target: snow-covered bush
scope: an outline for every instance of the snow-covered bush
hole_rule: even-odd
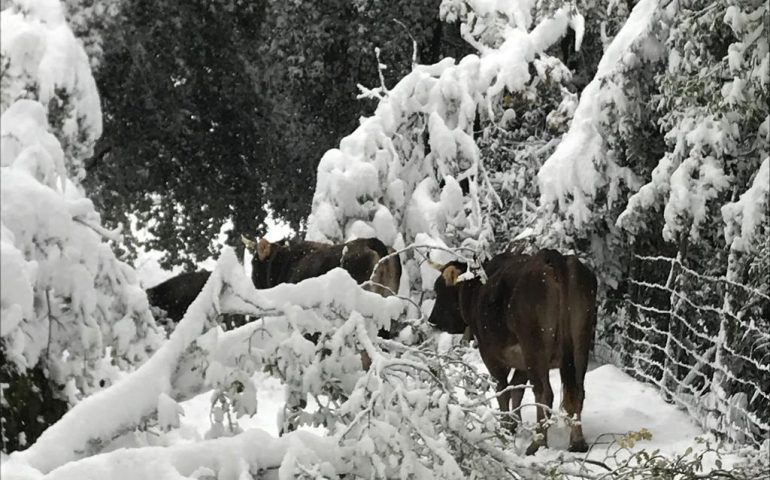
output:
[[[662,207],[665,221],[662,233],[666,239],[674,241],[684,236],[697,243],[705,232],[707,242],[715,236],[712,226],[720,224],[718,207],[735,198],[733,191],[747,188],[768,153],[768,61],[768,42],[762,26],[767,24],[769,16],[767,5],[762,2],[746,2],[741,4],[712,6],[706,2],[682,2],[667,37],[660,37],[666,44],[668,67],[657,79],[660,86],[657,109],[663,114],[660,123],[666,136],[667,148],[647,183],[628,200],[628,205],[617,223],[635,234],[638,230],[638,217],[642,212]],[[752,216],[752,223],[760,223],[761,205]]]
[[[381,99],[374,116],[363,119],[359,128],[341,141],[339,149],[327,151],[320,161],[312,212],[308,222],[308,239],[322,241],[341,241],[356,236],[375,235],[397,248],[414,242],[419,235],[443,245],[471,248],[484,257],[494,250],[492,224],[483,212],[496,203],[501,206],[474,138],[480,121],[485,125],[499,121],[502,112],[499,107],[506,92],[521,92],[532,78],[529,72],[532,61],[564,34],[569,24],[578,25],[582,16],[563,8],[534,25],[527,7],[512,2],[503,16],[481,2],[471,7],[463,2],[443,2],[441,10],[444,19],[463,22],[464,37],[480,50],[478,55],[470,55],[458,61],[446,59],[434,65],[419,65],[390,90],[384,85],[371,90],[363,88],[363,95]],[[411,288],[420,289],[416,266],[409,264]]]
[[[647,366],[627,365],[657,382],[669,364],[677,371],[668,381],[684,381],[692,354],[718,343],[733,352],[715,357],[740,370],[742,354],[757,363],[764,353],[734,335],[766,312],[767,270],[767,173],[761,166],[768,149],[768,43],[764,34],[769,10],[763,2],[715,4],[706,1],[664,2],[641,0],[629,12],[618,2],[580,2],[557,9],[554,1],[501,3],[447,0],[441,6],[442,19],[462,22],[463,37],[480,52],[458,61],[418,67],[390,90],[384,85],[363,94],[381,99],[377,112],[321,159],[308,238],[323,241],[375,234],[395,245],[417,243],[470,248],[478,258],[509,248],[519,238],[534,247],[546,246],[580,254],[598,273],[602,292],[598,336],[620,350],[641,348]],[[574,32],[574,47],[580,46],[587,30],[602,54],[583,91],[570,92],[573,60],[549,49],[569,28]],[[689,346],[677,352],[666,339],[689,334],[688,325],[679,322],[681,308],[690,308],[681,292],[695,296],[698,307],[713,312],[725,308],[730,321],[702,315],[703,337],[687,341]],[[640,304],[672,316],[659,318],[647,328],[658,336],[642,347],[626,334],[628,315]],[[724,417],[741,395],[755,398],[766,378],[759,367],[756,381],[725,395],[717,409]],[[411,260],[406,267],[413,291],[430,290],[429,279]],[[736,281],[755,290],[746,306],[725,285]],[[665,270],[639,259],[676,257]],[[700,270],[690,274],[694,283],[679,275],[680,267]],[[638,298],[651,285],[659,287],[657,293]],[[748,404],[751,411],[765,410],[755,399]],[[585,22],[579,14],[603,10]],[[708,380],[719,391],[718,374]]]
[[[442,19],[462,22],[463,37],[480,53],[416,68],[394,87],[362,88],[363,95],[381,99],[375,114],[321,159],[307,238],[333,242],[374,235],[396,248],[417,244],[431,246],[433,260],[449,261],[448,246],[470,249],[478,259],[507,247],[515,233],[529,234],[530,242],[588,254],[608,290],[616,289],[621,304],[635,253],[669,254],[681,247],[669,241],[689,238],[716,259],[708,268],[721,275],[728,263],[756,272],[767,263],[767,176],[766,105],[742,105],[742,92],[766,99],[767,42],[755,34],[768,11],[760,5],[701,7],[700,3],[640,0],[629,14],[613,1],[555,7],[554,2],[501,2],[446,0],[440,5]],[[213,275],[169,339],[139,369],[112,386],[83,400],[25,451],[11,455],[10,463],[58,478],[106,477],[129,464],[146,477],[251,478],[277,469],[279,478],[391,477],[406,478],[591,478],[609,474],[566,459],[540,463],[519,457],[514,440],[501,426],[486,376],[473,371],[445,337],[414,346],[376,338],[378,329],[415,313],[398,297],[383,298],[360,289],[342,269],[299,283],[256,292],[230,249],[224,249]],[[669,269],[637,272],[646,287],[659,290],[669,316],[647,327],[648,344],[622,336],[631,318],[607,316],[600,325],[616,327],[606,338],[631,344],[633,362],[624,365],[665,389],[669,387],[678,404],[697,387],[726,425],[706,425],[739,440],[739,432],[762,437],[765,417],[752,413],[765,398],[766,369],[753,356],[767,349],[735,334],[745,324],[760,333],[765,324],[754,321],[759,302],[733,311],[740,299],[720,285],[738,283],[684,269],[685,253],[673,260],[660,257]],[[85,239],[106,235],[74,182],[62,181],[68,162],[54,136],[34,135],[42,155],[24,157],[20,148],[2,174],[16,187],[43,188],[66,195],[45,207],[98,253],[98,245]],[[3,209],[3,261],[28,280],[3,289],[3,315],[16,320],[16,330],[51,320],[39,314],[38,284],[52,257],[26,253],[38,247],[26,230],[7,226]],[[285,382],[287,407],[282,424],[325,426],[328,439],[295,431],[276,441],[253,431],[242,432],[237,418],[257,411],[253,373],[264,368]],[[206,440],[164,449],[137,441],[133,449],[112,451],[141,429],[159,435],[176,428],[182,411],[177,403],[211,389],[212,425]],[[570,28],[577,48],[586,31],[601,33],[602,57],[583,92],[572,92],[570,62],[548,51]],[[738,76],[761,81],[714,86],[709,79],[695,78],[700,49],[722,46],[725,25],[742,38],[725,60],[712,52],[707,61],[728,62]],[[700,469],[701,457],[669,460],[648,452],[633,457],[617,478],[644,477],[656,468]],[[153,334],[149,323],[124,321],[99,327],[96,346],[110,345],[113,356],[125,355],[125,338]],[[426,289],[436,276],[410,248],[403,294]],[[697,319],[704,332],[671,320],[690,298],[711,303],[701,307],[721,321]],[[102,298],[90,289],[57,300],[58,276],[44,285],[53,300],[79,308],[73,316]],[[45,133],[46,105],[28,99],[8,107],[41,131]],[[225,313],[253,315],[258,320],[222,333],[216,320]],[[677,377],[691,356],[702,362],[691,369],[707,380]],[[623,28],[606,30],[612,9],[622,10]],[[757,373],[758,380],[736,381],[735,366]],[[599,24],[576,13],[607,8]],[[319,407],[314,412],[297,409],[310,395]],[[698,298],[677,295],[682,286],[700,290]],[[413,340],[416,325],[407,317],[410,331],[398,337]],[[92,323],[76,323],[87,341]],[[723,22],[716,30],[702,27],[701,20]],[[128,309],[133,303],[114,293],[111,298]],[[362,369],[362,351],[373,361],[367,372]],[[696,351],[708,342],[718,343],[704,355]],[[687,343],[684,348],[665,346],[666,339]],[[735,147],[745,140],[751,150],[745,155]],[[706,90],[688,98],[690,85]],[[660,121],[666,137],[652,135]],[[630,301],[613,312],[631,311]],[[49,218],[36,210],[31,218]]]
[[[99,100],[86,55],[67,26],[58,1],[15,2],[2,12],[2,168],[1,172],[2,266],[2,347],[6,361],[20,373],[42,366],[58,397],[71,403],[112,381],[116,368],[127,369],[144,361],[162,338],[150,313],[147,300],[131,267],[117,260],[108,242],[119,239],[119,235],[101,228],[99,215],[79,185],[84,163],[101,131],[101,114]],[[8,446],[24,446],[24,442],[12,437],[23,432],[7,432]]]

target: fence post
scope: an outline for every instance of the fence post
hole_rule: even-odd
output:
[[[714,430],[724,434],[733,441],[742,442],[743,438],[740,432],[736,432],[730,423],[729,412],[729,393],[727,389],[727,379],[724,371],[730,366],[725,363],[726,352],[724,347],[727,340],[728,331],[733,313],[734,297],[730,290],[730,284],[725,282],[719,330],[715,342],[716,349],[714,363],[714,370],[711,381],[710,390],[714,404]],[[729,281],[738,281],[733,267],[738,260],[734,251],[730,250],[728,257],[727,267],[725,277]]]
[[[689,238],[687,234],[682,234],[676,258],[670,260],[671,266],[668,278],[666,282],[666,289],[670,292],[669,301],[669,316],[666,331],[666,340],[663,367],[663,371],[661,377],[661,391],[667,401],[675,401],[673,397],[677,380],[676,376],[672,371],[676,362],[671,362],[675,358],[674,343],[671,338],[676,334],[675,327],[676,316],[674,315],[679,305],[679,299],[677,293],[677,287],[679,283],[679,272],[677,267],[682,264],[687,251],[688,243]]]

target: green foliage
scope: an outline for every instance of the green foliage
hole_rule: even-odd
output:
[[[145,246],[168,252],[163,266],[200,260],[211,254],[211,242],[228,218],[233,220],[232,245],[240,233],[260,232],[267,207],[300,230],[311,206],[317,163],[321,155],[355,127],[358,117],[370,113],[374,105],[356,100],[357,84],[371,86],[379,83],[375,47],[382,48],[381,60],[386,63],[385,82],[392,84],[411,70],[412,36],[417,43],[419,62],[432,62],[450,54],[467,52],[456,27],[441,24],[437,16],[439,1],[395,2],[330,0],[306,3],[274,1],[246,2],[238,0],[202,2],[126,0],[117,21],[103,34],[103,56],[96,76],[103,102],[105,132],[88,167],[87,187],[108,223],[127,222],[131,212],[155,236]]]
[[[103,38],[104,58],[96,75],[104,110],[104,134],[88,167],[87,188],[109,222],[126,221],[129,213],[137,213],[140,225],[150,225],[150,231],[157,237],[147,246],[171,252],[168,260],[176,262],[208,256],[210,242],[229,216],[239,229],[255,228],[265,216],[263,208],[267,186],[280,184],[261,163],[261,159],[275,151],[279,144],[268,140],[273,134],[265,120],[270,110],[257,93],[258,84],[254,72],[254,50],[258,41],[262,5],[249,2],[150,2],[136,0],[124,2],[121,20]]]
[[[713,445],[709,440],[699,437],[694,438],[694,444],[681,453],[666,455],[658,449],[652,450],[634,448],[638,442],[651,439],[652,435],[645,428],[637,432],[632,432],[614,439],[607,447],[605,461],[592,463],[606,469],[608,473],[590,477],[603,480],[615,479],[622,480],[650,479],[661,480],[680,480],[715,479],[720,478],[732,480],[767,479],[769,465],[761,450],[747,449],[740,451],[742,459],[729,466],[723,464],[723,458],[727,451],[720,445]],[[737,457],[739,452],[734,450],[733,455]]]
[[[5,356],[5,345],[0,342],[0,386],[2,393],[0,400],[2,411],[0,418],[0,450],[7,452],[21,449],[33,443],[48,426],[56,422],[68,409],[68,404],[48,379],[47,374],[41,363],[28,371],[19,372],[13,362],[7,362]]]

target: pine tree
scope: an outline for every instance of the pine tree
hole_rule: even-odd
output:
[[[132,268],[117,259],[109,245],[120,236],[101,227],[101,218],[79,184],[84,172],[83,163],[101,132],[101,112],[96,88],[84,50],[67,27],[60,4],[18,2],[2,12],[2,260],[2,327],[3,383],[12,378],[13,387],[5,398],[10,408],[3,408],[3,449],[16,449],[33,441],[45,426],[63,413],[63,401],[70,404],[111,382],[118,369],[127,369],[144,361],[162,338],[149,311],[147,300]],[[42,402],[42,415],[40,410],[30,406]]]

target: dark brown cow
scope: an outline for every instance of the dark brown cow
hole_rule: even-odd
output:
[[[163,310],[163,314],[156,311],[152,312],[158,322],[170,333],[182,318],[189,307],[202,290],[212,272],[205,270],[194,272],[188,272],[182,273],[146,290],[149,304],[155,309]],[[235,314],[222,314],[219,320],[226,329],[232,329],[246,324],[248,319],[245,315]]]
[[[178,323],[186,312],[189,306],[200,292],[210,276],[211,272],[204,270],[194,272],[185,272],[169,279],[153,287],[146,290],[147,297],[150,305],[165,311],[167,318],[173,320],[174,323]]]
[[[528,380],[532,385],[537,403],[550,408],[554,401],[549,379],[549,369],[559,367],[563,388],[563,406],[569,415],[580,419],[584,397],[584,379],[587,368],[588,355],[595,326],[597,281],[593,273],[575,256],[565,257],[553,250],[543,250],[532,256],[509,253],[498,255],[484,265],[488,278],[484,285],[478,278],[458,282],[458,278],[468,267],[461,262],[452,262],[441,267],[442,274],[435,283],[436,300],[429,322],[450,333],[461,333],[468,326],[477,340],[482,358],[490,373],[498,382],[496,391],[500,392],[510,386],[524,386]],[[498,401],[501,411],[516,409],[521,405],[523,389],[499,393]],[[570,436],[570,451],[588,451],[580,424],[574,424]],[[528,455],[547,443],[545,429],[539,427],[542,438],[535,440],[527,449]],[[540,425],[549,416],[548,409],[539,406],[537,415]],[[508,377],[513,368],[514,374],[509,383]],[[515,430],[516,423],[511,420],[510,425]]]
[[[320,276],[337,267],[342,267],[360,284],[369,280],[380,259],[394,252],[376,238],[357,239],[343,244],[328,244],[297,240],[272,243],[263,238],[256,242],[245,237],[241,239],[254,255],[252,262],[252,279],[256,288],[270,288],[282,283],[297,283],[308,278]],[[397,255],[392,257],[378,266],[373,281],[388,288],[384,288],[374,285],[366,285],[367,289],[386,296],[398,291],[401,273],[400,261]]]
[[[387,296],[398,292],[401,274],[401,265],[399,257],[395,255],[378,265],[379,260],[395,252],[377,238],[356,239],[344,244],[327,244],[302,240],[271,242],[262,237],[258,242],[242,236],[243,244],[253,253],[252,266],[252,281],[257,289],[271,288],[282,283],[297,283],[309,278],[320,276],[337,267],[343,267],[359,285],[372,279],[377,285],[365,285],[365,289]],[[297,404],[286,407],[291,416],[306,406],[306,400],[301,398]],[[371,360],[366,352],[361,351],[362,368],[367,371],[371,364]],[[307,339],[317,343],[320,333],[304,335]],[[391,337],[389,330],[381,329],[377,334],[386,339]],[[294,430],[296,425],[290,420],[285,427],[289,430]],[[283,426],[279,433],[284,434]],[[371,276],[376,267],[375,276]]]

